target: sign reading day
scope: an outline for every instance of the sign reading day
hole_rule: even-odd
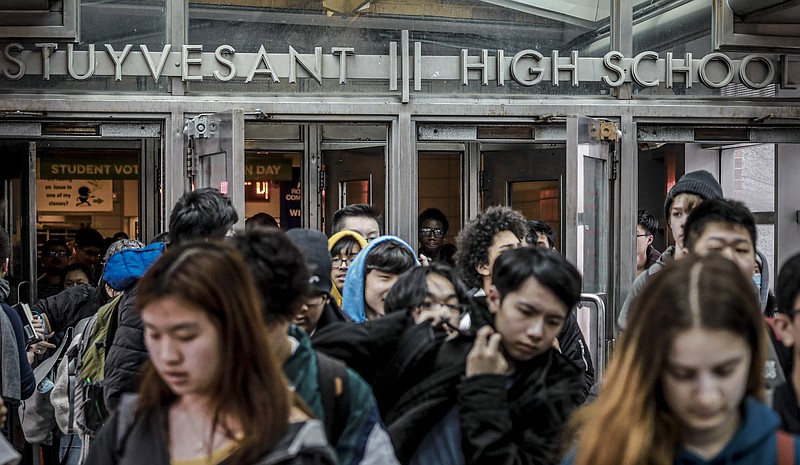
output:
[[[129,179],[137,180],[139,176],[139,165],[135,158],[115,156],[101,159],[97,158],[45,157],[40,159],[40,179],[51,180],[94,179],[96,180]]]
[[[247,156],[245,162],[245,181],[289,181],[293,179],[292,174],[292,159],[283,157],[267,157]]]

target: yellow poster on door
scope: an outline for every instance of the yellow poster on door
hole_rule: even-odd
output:
[[[72,213],[89,212],[107,212],[113,210],[113,180],[77,179],[75,180],[37,180],[36,190],[37,210],[44,212],[68,212]]]

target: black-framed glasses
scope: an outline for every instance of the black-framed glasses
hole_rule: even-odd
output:
[[[652,235],[653,234],[649,234],[645,233],[646,234],[637,234],[636,236],[637,238],[642,237],[647,237]]]
[[[335,269],[343,265],[348,265],[346,266],[352,265],[353,262],[356,257],[357,256],[351,256],[347,257],[333,257],[332,260],[332,265]]]
[[[53,257],[57,256],[62,257],[66,257],[68,254],[68,252],[63,250],[49,250],[41,252],[43,253],[41,254],[46,257]]]
[[[424,237],[429,237],[433,234],[436,238],[440,238],[444,236],[445,232],[443,229],[437,228],[431,228],[423,227],[425,228],[420,228],[419,233]]]

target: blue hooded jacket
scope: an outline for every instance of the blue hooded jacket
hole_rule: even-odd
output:
[[[674,461],[674,465],[777,465],[777,439],[776,432],[779,428],[780,422],[778,415],[765,405],[753,398],[748,398],[744,401],[742,423],[739,429],[725,447],[714,457],[710,459],[704,459],[693,452],[681,447],[677,450]],[[792,436],[795,452],[794,463],[800,463],[800,438]],[[574,461],[575,449],[562,461],[562,465],[572,465]]]
[[[415,263],[419,265],[415,252],[408,244],[398,237],[389,235],[377,237],[367,244],[358,254],[348,269],[345,280],[345,284],[342,291],[342,310],[346,314],[356,323],[361,323],[366,321],[364,292],[366,273],[366,258],[375,246],[386,241],[394,241],[399,243],[406,247],[415,258]]]
[[[678,465],[771,465],[777,463],[777,446],[776,431],[780,425],[779,417],[767,406],[752,398],[748,398],[744,401],[742,424],[734,436],[728,443],[714,458],[707,460],[686,449],[681,449],[677,451],[674,463]],[[795,454],[794,463],[800,463],[800,439],[793,436],[795,447]]]

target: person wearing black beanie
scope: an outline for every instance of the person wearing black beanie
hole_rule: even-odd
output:
[[[679,194],[686,193],[695,194],[703,200],[712,199],[718,199],[723,197],[722,189],[718,181],[714,178],[712,174],[704,170],[699,170],[684,174],[673,186],[670,190],[664,204],[665,217],[669,218],[669,210],[674,200]]]
[[[303,328],[312,337],[316,330],[333,322],[351,320],[343,313],[334,300],[330,298],[332,261],[328,246],[327,237],[321,232],[313,229],[290,229],[286,234],[292,242],[302,253],[310,273],[309,284],[312,291],[312,296],[308,298],[295,318],[294,323]]]
[[[674,184],[667,195],[664,205],[664,213],[675,243],[664,251],[658,261],[638,276],[633,283],[620,311],[618,322],[620,329],[625,328],[632,301],[640,293],[650,276],[658,272],[667,264],[684,256],[685,252],[683,240],[685,222],[692,210],[704,200],[723,198],[722,188],[719,183],[710,172],[703,170],[699,170],[686,173]]]

